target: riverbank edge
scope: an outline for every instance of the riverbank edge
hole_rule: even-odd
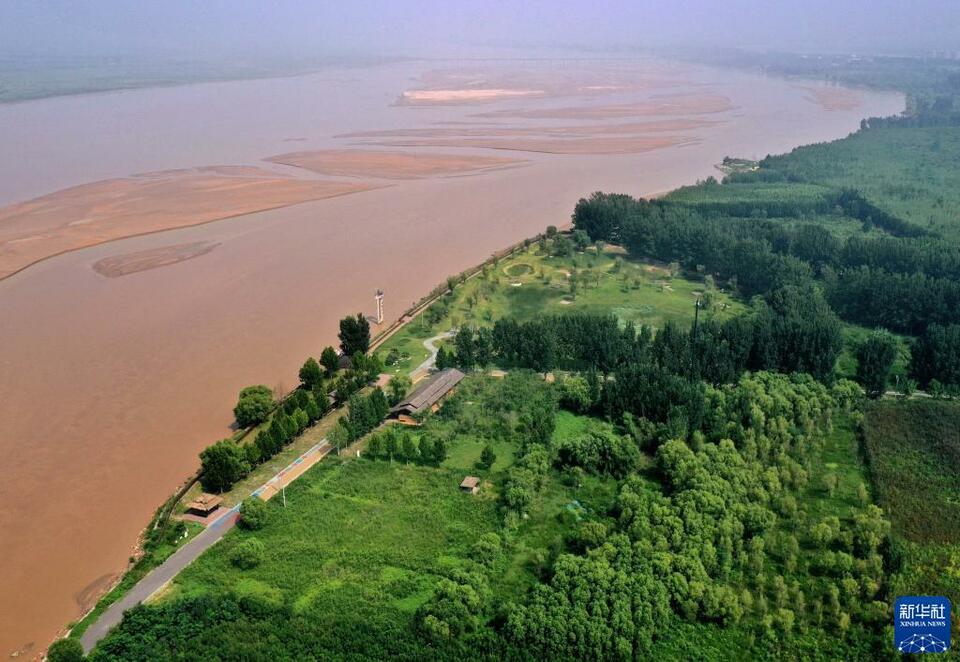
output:
[[[146,526],[138,534],[130,562],[111,584],[98,595],[96,603],[74,622],[63,628],[50,643],[64,637],[79,639],[101,613],[114,603],[122,599],[136,584],[140,579],[175,553],[187,542],[192,539],[193,535],[183,538],[167,555],[150,559],[151,567],[141,567],[140,563],[146,558],[143,552],[143,543],[149,531],[166,525],[184,496],[199,480],[200,469],[188,477],[176,491],[162,503]],[[447,280],[436,286],[372,338],[368,353],[372,353],[408,324],[416,319],[432,304],[451,291]],[[517,253],[542,237],[543,232],[534,236],[523,239],[495,252],[482,262],[451,276],[458,283],[471,279],[482,273],[484,268]],[[242,441],[260,427],[256,425],[237,431],[231,438],[236,442]],[[116,590],[135,572],[144,574],[120,591]],[[278,400],[275,409],[281,406],[291,394],[287,394]],[[562,231],[569,231],[572,226],[569,222],[562,227]],[[323,420],[337,409],[333,409],[317,421]]]

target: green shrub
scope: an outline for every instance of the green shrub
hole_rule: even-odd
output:
[[[240,393],[237,404],[234,409],[235,418],[239,427],[244,428],[259,424],[265,420],[274,406],[272,390],[262,384],[243,388]]]
[[[48,649],[46,659],[50,662],[76,662],[84,659],[84,653],[83,648],[79,640],[70,638],[56,640]]]
[[[240,508],[240,516],[238,523],[241,527],[250,530],[259,530],[268,522],[269,514],[267,503],[257,496],[251,496],[244,500]]]
[[[236,546],[230,555],[230,560],[232,564],[241,569],[248,570],[256,567],[263,561],[265,554],[265,546],[261,541],[255,538],[249,538]]]

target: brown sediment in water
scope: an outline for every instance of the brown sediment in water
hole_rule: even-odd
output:
[[[828,111],[846,111],[858,109],[863,104],[863,95],[858,91],[853,89],[819,85],[821,86],[798,86],[808,93],[807,100],[819,105]]]
[[[407,139],[378,143],[386,146],[407,147],[447,147],[478,148],[563,155],[602,155],[635,154],[670,147],[695,143],[697,139],[690,136],[621,136],[617,137],[585,138],[563,138],[495,139],[472,138],[456,139]]]
[[[74,598],[79,608],[84,612],[94,607],[100,596],[106,592],[114,583],[119,576],[110,572],[97,578],[75,594]]]
[[[655,133],[693,130],[716,124],[718,120],[694,119],[672,119],[654,121],[611,124],[593,124],[560,126],[538,125],[519,127],[506,127],[502,125],[482,126],[444,127],[363,131],[341,134],[335,137],[348,139],[369,138],[388,138],[497,137],[532,136],[592,136],[610,134],[624,134]]]
[[[371,189],[373,184],[311,180],[282,176],[251,166],[210,166],[199,168],[152,172],[76,186],[0,209],[0,279],[5,278],[32,264],[52,256],[122,238],[164,231]]]
[[[416,153],[396,151],[352,150],[332,149],[296,152],[269,157],[267,161],[294,166],[325,175],[372,177],[391,179],[410,179],[459,174],[470,174],[524,164],[524,160],[502,157],[453,154]]]
[[[665,115],[689,115],[712,114],[729,111],[736,108],[727,97],[719,94],[684,94],[653,98],[636,102],[617,104],[528,109],[508,109],[474,114],[473,117],[486,118],[566,119],[609,119]]]
[[[173,245],[158,248],[112,256],[99,260],[91,266],[94,270],[104,276],[113,278],[170,265],[207,254],[217,246],[218,242],[206,241]]]

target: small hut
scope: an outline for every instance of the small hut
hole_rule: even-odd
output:
[[[202,517],[206,517],[219,508],[223,499],[219,496],[206,493],[202,493],[187,505],[188,513]]]
[[[460,486],[461,491],[467,494],[478,494],[480,479],[474,476],[466,476],[461,483]]]

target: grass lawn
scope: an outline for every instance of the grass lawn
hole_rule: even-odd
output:
[[[613,314],[623,321],[660,328],[670,320],[686,324],[693,322],[695,299],[705,290],[701,281],[671,276],[666,266],[634,261],[610,251],[599,254],[593,249],[564,258],[541,254],[536,244],[490,267],[486,272],[457,286],[452,294],[432,305],[445,311],[442,319],[431,324],[429,313],[425,313],[392,336],[377,352],[384,360],[393,349],[402,359],[386,369],[391,372],[410,372],[429,356],[422,341],[463,324],[492,325],[495,320],[505,317],[527,320],[540,316],[570,313],[590,313]],[[726,319],[743,311],[745,306],[724,293],[716,291],[713,295],[714,303],[704,314],[708,317]],[[575,273],[579,284],[576,295],[570,293],[570,276]]]
[[[479,460],[484,447],[489,443],[496,455],[496,459],[490,471],[495,473],[503,470],[513,464],[515,451],[514,445],[507,441],[501,440],[486,441],[468,437],[460,437],[449,449],[447,459],[442,463],[442,467],[453,469],[468,473],[476,471],[476,465]]]
[[[460,564],[470,544],[481,534],[499,528],[494,500],[463,495],[458,488],[461,471],[373,461],[328,459],[316,466],[287,489],[287,508],[275,500],[268,503],[272,521],[258,532],[236,530],[179,575],[165,599],[190,593],[227,591],[256,592],[293,605],[295,611],[335,619],[338,613],[359,601],[376,603],[378,609],[394,611],[397,618],[407,618],[430,594],[439,570]],[[257,536],[266,546],[266,560],[253,570],[240,570],[229,563],[230,552],[246,538]]]
[[[811,479],[804,496],[804,505],[813,521],[832,515],[846,516],[852,508],[859,507],[858,488],[861,483],[867,484],[864,467],[859,455],[858,446],[853,422],[849,416],[839,416],[834,422],[834,428],[824,439],[822,452],[813,469]],[[835,475],[838,479],[832,496],[827,490],[822,479],[829,474]]]

